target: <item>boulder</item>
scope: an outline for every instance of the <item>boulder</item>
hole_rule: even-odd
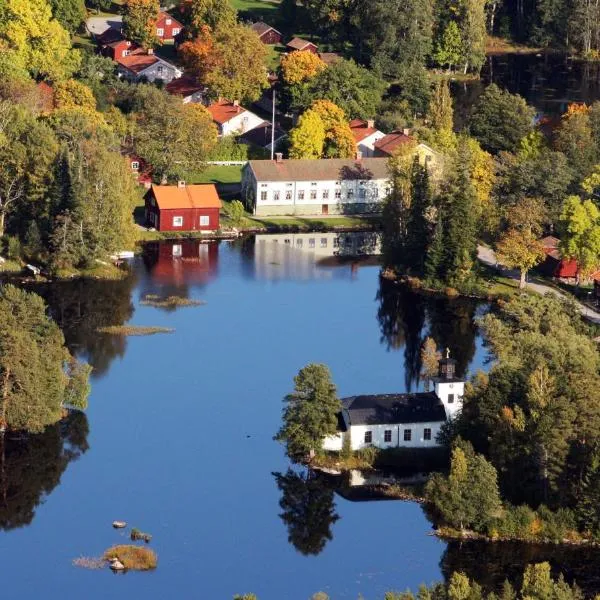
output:
[[[117,529],[121,529],[126,527],[127,525],[128,524],[124,521],[120,521],[117,520],[113,521],[112,526]]]
[[[121,571],[125,570],[125,567],[122,562],[120,562],[117,558],[113,558],[110,562],[110,568],[114,571]]]

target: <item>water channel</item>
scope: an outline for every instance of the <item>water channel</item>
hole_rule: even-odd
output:
[[[486,367],[486,353],[473,320],[489,307],[462,301],[424,298],[379,282],[377,260],[366,257],[369,237],[339,239],[333,251],[335,233],[298,236],[250,237],[231,243],[169,242],[149,244],[132,265],[132,276],[120,282],[68,282],[35,287],[45,297],[72,350],[95,368],[89,410],[33,438],[11,438],[3,448],[0,481],[0,561],[6,598],[185,598],[230,599],[236,593],[255,592],[261,600],[305,600],[321,589],[333,599],[382,598],[385,591],[435,582],[459,567],[491,586],[501,584],[500,568],[511,567],[516,575],[523,560],[549,559],[555,566],[562,563],[588,589],[600,590],[590,551],[565,553],[556,550],[444,543],[430,535],[431,526],[418,504],[395,501],[349,501],[329,481],[290,467],[281,446],[271,439],[279,427],[283,396],[291,389],[293,375],[308,362],[324,362],[330,367],[341,396],[418,389],[419,347],[428,333],[450,348],[464,374]],[[71,560],[79,556],[99,556],[106,547],[126,540],[125,534],[110,527],[115,518],[151,533],[160,562],[156,572],[120,575],[74,567]],[[173,334],[131,338],[97,334],[97,327],[124,323],[173,327]],[[167,310],[139,304],[146,294],[175,295],[205,301],[206,305]],[[343,255],[350,245],[362,255],[358,261]]]

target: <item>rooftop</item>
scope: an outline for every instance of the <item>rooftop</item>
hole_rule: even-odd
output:
[[[241,135],[240,138],[243,142],[250,143],[262,147],[268,146],[271,142],[271,123],[264,121],[263,123]],[[285,131],[276,126],[274,139],[277,141],[286,135]]]
[[[375,142],[374,147],[379,150],[391,156],[400,145],[413,141],[415,141],[414,138],[400,131],[394,131]]]
[[[160,59],[154,54],[138,53],[134,53],[123,57],[118,57],[114,60],[133,73],[138,73],[157,63]]]
[[[378,131],[372,122],[359,119],[351,120],[349,124],[354,138],[356,143],[358,143]]]
[[[248,110],[236,103],[235,103],[225,99],[221,99],[207,106],[207,109],[215,122],[222,124],[227,122],[238,115]]]
[[[330,66],[334,64],[343,58],[339,53],[333,52],[325,52],[317,54],[319,57],[326,65]]]
[[[342,400],[343,409],[347,414],[350,425],[374,425],[433,422],[446,421],[446,413],[443,405],[434,392],[426,392],[424,393],[400,394],[363,395],[346,398]]]
[[[159,208],[162,210],[189,208],[221,208],[221,202],[219,198],[214,184],[199,184],[197,185],[152,185],[151,192],[153,193]]]
[[[308,46],[312,46],[316,48],[317,46],[311,42],[297,37],[295,37],[287,43],[285,47],[291,48],[295,50],[302,50]]]
[[[363,158],[359,160],[351,159],[288,159],[279,161],[275,160],[250,160],[248,164],[254,173],[258,181],[337,181],[353,179],[363,180],[384,179],[389,178],[387,158]]]
[[[196,92],[206,90],[205,86],[199,83],[192,77],[185,76],[173,80],[165,86],[166,91],[171,94],[185,97],[191,95]]]
[[[261,22],[252,23],[251,28],[260,36],[272,30],[281,35],[280,32],[273,27],[261,21]]]

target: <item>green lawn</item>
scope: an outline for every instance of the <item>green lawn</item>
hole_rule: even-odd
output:
[[[204,183],[226,184],[241,183],[241,176],[242,166],[232,166],[210,165],[205,170],[200,173],[194,174],[188,177],[188,182],[193,184]]]
[[[273,21],[279,0],[230,0],[234,8],[245,18],[252,18],[256,20],[264,20],[268,23],[273,24],[268,21]]]

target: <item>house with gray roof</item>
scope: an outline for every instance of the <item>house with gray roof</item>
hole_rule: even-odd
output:
[[[293,215],[365,214],[381,212],[383,200],[389,192],[389,176],[387,159],[371,158],[341,159],[283,159],[281,154],[277,154],[275,160],[250,160],[244,168],[242,178],[242,193],[248,209],[258,216]]]
[[[455,376],[456,360],[446,357],[439,361],[438,376],[432,378],[433,392],[427,392],[352,396],[342,400],[342,410],[339,416],[338,433],[326,438],[323,443],[323,449],[333,451],[341,451],[347,438],[353,451],[371,446],[382,449],[398,447],[419,448],[429,448],[438,446],[437,437],[443,424],[448,420],[453,418],[462,407],[462,399],[464,392],[464,381]]]

